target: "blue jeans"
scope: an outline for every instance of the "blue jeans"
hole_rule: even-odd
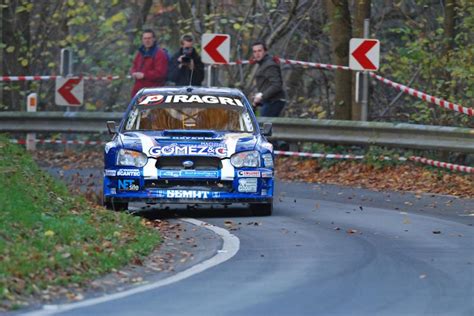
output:
[[[278,100],[274,101],[264,102],[262,107],[260,111],[260,115],[263,117],[278,117],[283,109],[285,105],[286,102],[281,100]]]

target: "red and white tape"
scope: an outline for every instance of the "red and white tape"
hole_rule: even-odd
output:
[[[76,79],[80,78],[86,80],[115,80],[125,78],[131,78],[131,76],[125,76],[127,77],[109,75],[105,76],[74,76],[68,77],[58,76],[52,75],[54,76],[0,76],[0,81],[10,82],[11,81],[31,81],[50,80],[54,80],[58,78],[72,79]]]
[[[285,64],[296,65],[306,67],[311,67],[324,69],[337,70],[350,70],[350,68],[346,66],[318,63],[301,61],[281,58],[277,56],[273,56],[273,60],[278,63]],[[217,65],[212,65],[215,66],[237,65],[248,64],[254,64],[257,62],[256,61],[252,59],[250,60],[239,60],[232,62],[228,62],[227,64]]]
[[[345,66],[329,64],[318,63],[308,62],[293,60],[289,59],[277,58],[277,60],[281,63],[295,65],[318,68],[334,70],[351,70],[349,67]]]
[[[438,161],[421,157],[415,156],[411,156],[410,155],[409,160],[441,168],[445,168],[454,171],[459,171],[469,173],[474,173],[474,167],[472,167],[461,165],[443,162]]]
[[[308,157],[315,158],[336,159],[352,159],[357,160],[364,159],[364,155],[349,155],[335,154],[313,153],[298,152],[284,151],[275,150],[274,153],[276,155],[292,156],[297,157]]]
[[[472,108],[464,107],[460,105],[438,98],[406,86],[392,81],[379,75],[373,74],[375,73],[369,72],[370,76],[378,80],[399,90],[405,93],[419,98],[427,102],[435,104],[444,108],[459,112],[470,116],[474,116],[474,109]]]
[[[35,143],[44,144],[64,144],[85,145],[103,145],[107,142],[96,140],[84,140],[86,141],[78,140],[73,140],[51,139],[35,139],[34,141]],[[10,139],[10,142],[18,144],[25,145],[28,141],[24,139]]]

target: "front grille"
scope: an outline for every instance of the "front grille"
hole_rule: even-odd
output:
[[[170,170],[178,170],[183,169],[183,162],[189,160],[194,163],[192,169],[199,170],[218,170],[222,168],[222,163],[220,158],[216,157],[189,156],[167,156],[163,157],[157,157],[156,167],[159,169]]]
[[[169,189],[190,190],[211,191],[232,192],[232,181],[212,180],[191,180],[169,179],[158,179],[154,180],[145,180],[145,189]]]

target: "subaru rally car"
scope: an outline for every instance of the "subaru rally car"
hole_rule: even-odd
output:
[[[248,203],[254,215],[271,215],[273,207],[274,168],[273,161],[273,147],[265,137],[271,135],[271,124],[267,123],[261,131],[249,102],[242,92],[236,89],[222,88],[180,87],[147,88],[142,90],[132,99],[118,128],[114,122],[107,122],[109,132],[114,135],[112,140],[106,144],[104,156],[104,179],[103,183],[104,203],[108,209],[123,210],[128,209],[128,203],[136,201],[151,204],[186,204],[215,203],[219,204],[240,203]]]

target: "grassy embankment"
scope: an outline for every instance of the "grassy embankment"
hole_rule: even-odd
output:
[[[77,287],[98,276],[126,264],[134,259],[148,254],[161,241],[157,231],[145,226],[140,218],[121,213],[115,213],[87,203],[83,198],[71,195],[65,185],[55,180],[41,170],[23,148],[9,143],[6,138],[0,137],[0,296],[0,310],[19,308],[33,297],[48,298],[50,293],[69,286]]]

